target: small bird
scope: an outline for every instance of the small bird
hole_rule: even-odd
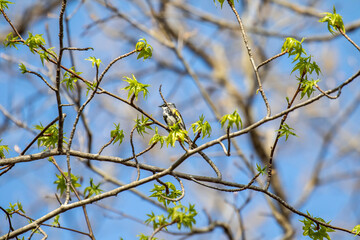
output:
[[[163,117],[165,122],[168,126],[172,126],[177,123],[179,123],[179,126],[181,130],[186,130],[186,128],[182,117],[180,113],[177,109],[174,103],[165,103],[160,106],[163,110]]]

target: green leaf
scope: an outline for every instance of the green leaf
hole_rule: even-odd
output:
[[[19,69],[20,69],[22,74],[24,74],[28,72],[28,70],[27,70],[25,65],[22,63],[19,64]]]
[[[202,135],[202,139],[204,139],[206,135],[207,136],[210,137],[212,129],[211,128],[210,124],[206,121],[204,122],[205,117],[202,114],[199,118],[199,121],[196,122],[191,125],[193,130],[194,134],[198,132],[200,132]]]
[[[87,89],[86,96],[88,96],[89,91],[93,91],[95,90],[98,83],[96,80],[95,81],[91,83],[85,82],[86,86],[87,84]]]
[[[135,126],[138,133],[140,135],[143,137],[143,134],[146,133],[147,135],[146,129],[148,129],[153,130],[150,125],[153,123],[147,116],[146,118],[142,115],[140,120],[137,116],[137,119],[135,120],[136,124]]]
[[[7,9],[8,8],[7,4],[15,4],[12,2],[4,0],[0,0],[0,9],[3,10],[6,8]]]
[[[355,226],[352,230],[353,233],[354,231],[355,236],[358,235],[360,235],[360,225]]]
[[[8,146],[9,145],[0,145],[0,159],[4,159],[5,157],[4,151],[6,151],[8,154],[10,149]],[[0,139],[0,144],[2,141],[2,139]]]
[[[317,82],[321,81],[319,79],[315,80],[314,79],[310,80],[307,80],[307,78],[304,78],[301,82],[301,100],[306,94],[309,99],[311,95],[315,90],[314,88],[317,83]]]
[[[189,207],[186,207],[180,204],[179,204],[172,208],[168,208],[168,218],[177,223],[177,226],[179,230],[180,230],[182,226],[192,229],[192,225],[196,223],[195,218],[196,217],[197,213],[195,209],[195,205],[193,205],[189,204]]]
[[[143,58],[143,60],[147,59],[152,57],[152,52],[153,50],[152,46],[148,44],[145,38],[140,38],[142,39],[139,39],[135,47],[136,51],[137,51],[138,55],[137,59]]]
[[[258,172],[262,175],[266,173],[266,169],[267,167],[266,166],[262,168],[261,165],[260,165],[256,163],[256,167]]]
[[[93,183],[93,179],[91,177],[90,180],[90,186],[86,187],[84,190],[84,194],[85,198],[88,198],[92,196],[93,195],[97,195],[99,194],[104,191],[101,189],[100,188],[101,183],[98,183],[97,185]]]
[[[63,176],[62,174],[56,174],[57,180],[53,183],[57,185],[57,191],[60,191],[60,195],[64,195],[63,194],[66,189],[66,180]],[[81,187],[81,184],[79,183],[78,182],[79,177],[72,174],[71,175],[71,182],[72,184],[75,188],[80,187]],[[66,173],[65,171],[64,174],[67,178],[68,174],[67,171]],[[70,189],[72,191],[73,191],[71,187]]]
[[[3,45],[6,47],[13,47],[17,49],[18,49],[16,45],[21,43],[22,42],[18,40],[18,36],[13,37],[13,32],[10,32],[7,36],[3,42]],[[1,8],[1,4],[0,6]]]
[[[161,146],[161,148],[162,148],[166,138],[166,136],[161,136],[158,132],[158,127],[155,127],[155,132],[154,136],[150,139],[149,144],[150,145],[154,143],[160,142]]]
[[[287,104],[290,104],[290,101],[288,97],[286,97]]]
[[[321,72],[320,68],[315,61],[312,61],[311,56],[312,58],[311,54],[309,57],[305,58],[301,57],[298,62],[293,69],[291,73],[292,73],[297,70],[299,70],[299,74],[300,76],[304,75],[308,73],[311,74],[315,71],[315,72],[318,77]]]
[[[138,96],[140,92],[143,92],[144,99],[145,99],[148,93],[148,92],[147,88],[151,85],[147,84],[143,84],[137,81],[137,80],[133,74],[132,73],[132,78],[127,77],[125,76],[123,77],[123,81],[127,82],[130,84],[124,88],[122,88],[122,90],[126,90],[128,91],[128,95],[127,99],[129,99],[134,93],[134,95],[137,101],[138,100]]]
[[[149,191],[154,193],[149,196],[152,197],[156,197],[158,201],[159,202],[164,204],[164,207],[167,207],[169,203],[173,202],[172,201],[164,198],[163,196],[165,196],[172,199],[175,199],[181,196],[182,195],[182,191],[176,189],[175,185],[170,182],[166,182],[166,187],[163,185],[158,185],[154,184],[154,188]]]
[[[289,136],[289,135],[298,136],[291,130],[295,130],[294,129],[290,127],[285,123],[284,123],[280,126],[282,127],[278,130],[276,131],[280,132],[280,135],[277,137],[280,138],[284,136],[286,136],[285,142],[286,140],[287,142],[287,140]]]
[[[188,132],[186,130],[180,129],[179,122],[171,126],[169,126],[170,130],[169,135],[168,135],[165,140],[168,148],[169,143],[173,148],[175,145],[176,141],[180,141],[178,142],[184,143],[184,141],[187,136]]]
[[[56,215],[54,218],[54,220],[51,224],[52,227],[60,227],[60,225],[59,221],[60,215]]]
[[[139,233],[141,234],[135,236],[139,237],[139,240],[149,240],[149,237],[151,237],[143,234],[143,233]],[[159,239],[154,237],[152,238],[151,239],[151,240],[155,240]]]
[[[333,9],[333,13],[325,12],[326,16],[320,19],[319,22],[327,22],[327,27],[330,33],[335,35],[337,30],[338,32],[340,28],[345,34],[345,27],[343,21],[342,16],[336,13],[336,10],[334,5]]]
[[[112,137],[110,138],[115,138],[113,142],[114,145],[117,142],[119,142],[119,146],[122,143],[125,136],[124,135],[124,131],[120,129],[120,122],[119,124],[115,124],[114,122],[115,129],[111,131],[110,136]]]
[[[25,214],[25,210],[24,212],[21,202],[17,201],[17,203],[13,204],[9,203],[10,208],[7,208],[6,210],[10,215],[10,217],[12,217],[12,213],[16,211],[20,211]]]
[[[40,50],[38,53],[40,57],[43,67],[44,65],[44,59],[48,61],[49,59],[49,55],[51,56],[52,53],[53,57],[54,56],[56,56],[56,53],[53,51],[54,47],[52,47],[46,50],[47,51],[43,50]],[[51,53],[50,55],[49,53]]]
[[[215,7],[216,5],[216,1],[220,3],[221,9],[223,6],[223,2],[224,4],[225,0],[214,0]],[[234,0],[230,0],[230,1],[232,4],[233,6],[234,4]],[[240,1],[238,0],[237,0],[238,2]]]
[[[96,66],[95,65],[99,68],[100,63],[101,63],[103,62],[99,59],[94,57],[90,57],[86,59],[84,59],[92,62],[92,67]]]
[[[302,54],[307,55],[305,51],[302,47],[302,42],[303,42],[305,38],[303,38],[300,42],[293,38],[290,37],[286,38],[281,49],[282,52],[286,51],[288,53],[288,57],[296,55],[295,56],[292,62],[294,62],[300,58]]]
[[[145,220],[145,222],[148,226],[148,224],[152,224],[153,225],[153,229],[155,229],[166,224],[168,224],[168,222],[167,222],[165,217],[162,213],[162,215],[156,215],[152,212],[151,214],[147,214],[147,215],[149,218]]]
[[[42,38],[42,34],[36,34],[34,37],[30,31],[28,39],[26,39],[24,44],[27,45],[32,53],[36,53],[33,51],[41,46],[46,44],[46,43],[43,37]]]
[[[222,129],[227,121],[226,129],[227,128],[233,128],[234,123],[239,131],[241,126],[242,129],[243,128],[243,124],[241,119],[238,113],[237,114],[237,110],[235,110],[232,114],[228,114],[223,116],[220,120],[221,125]]]
[[[47,148],[55,148],[57,145],[59,136],[58,125],[56,124],[54,124],[48,128],[38,139],[38,147],[43,146],[44,146]],[[36,125],[35,128],[36,129],[40,131],[42,131],[44,128],[40,122],[40,125]],[[65,139],[64,138],[63,142],[66,143]]]
[[[336,231],[332,229],[316,223],[317,222],[313,222],[311,219],[305,218],[302,220],[300,220],[304,225],[302,229],[303,229],[303,236],[309,236],[311,239],[316,240],[323,240],[324,238],[330,240],[331,240],[330,236],[328,234],[329,232],[333,232]],[[315,217],[313,218],[317,220],[318,221],[328,224],[332,221],[326,222],[321,218],[317,217]],[[311,218],[312,216],[307,211],[307,213]]]
[[[68,90],[73,91],[75,87],[75,83],[77,82],[78,78],[73,74],[67,71],[64,73],[63,80],[62,79],[61,83],[65,83]],[[82,72],[77,72],[76,73],[75,68],[74,66],[69,69],[71,70],[78,75],[82,74]]]

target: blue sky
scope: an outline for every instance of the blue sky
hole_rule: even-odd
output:
[[[94,51],[74,52],[76,67],[86,79],[93,80],[95,70],[85,58],[92,56],[102,59],[101,70],[113,59],[132,50],[136,40],[145,37],[154,48],[154,59],[142,61],[133,56],[117,63],[111,69],[102,83],[104,88],[126,99],[127,93],[121,90],[125,85],[121,78],[134,73],[140,82],[150,84],[150,96],[145,100],[140,97],[138,104],[157,119],[162,121],[158,88],[162,83],[164,96],[170,101],[176,103],[189,127],[203,113],[214,128],[211,140],[223,135],[220,125],[201,96],[192,79],[185,73],[175,74],[164,66],[158,67],[157,60],[169,63],[183,71],[183,67],[174,54],[145,33],[119,20],[110,21],[105,27],[112,27],[111,31],[103,28],[93,27],[86,31],[85,27],[92,23],[89,12],[100,17],[109,16],[110,12],[99,5],[89,4],[81,7],[71,20],[70,30],[74,47],[93,47]],[[309,178],[319,152],[323,135],[353,101],[359,89],[359,84],[356,80],[352,85],[344,88],[341,98],[337,100],[322,99],[311,107],[290,114],[289,125],[295,128],[299,137],[290,137],[288,141],[280,140],[276,156],[278,171],[291,205],[295,203]],[[3,75],[0,79],[0,104],[15,116],[25,122],[31,128],[40,123],[45,125],[57,116],[55,97],[40,80],[32,76],[19,74],[18,63],[23,62],[33,70],[47,70],[41,64],[39,57],[29,52],[25,46],[18,46],[19,50],[0,47],[0,65]],[[0,177],[0,206],[7,207],[9,203],[22,202],[29,216],[37,218],[58,207],[54,195],[57,169],[44,158],[40,161],[18,164],[8,173]],[[278,239],[282,232],[274,220],[269,217],[269,210],[264,196],[259,193],[221,193],[198,186],[185,180],[186,195],[183,204],[194,203],[199,206],[196,227],[207,226],[207,219],[204,209],[211,212],[215,219],[223,220],[234,212],[230,207],[219,203],[221,198],[240,206],[249,194],[254,195],[254,200],[244,209],[243,216],[249,216],[249,236],[261,239]],[[356,177],[318,187],[306,204],[298,210],[304,212],[308,211],[338,226],[350,229],[358,222],[359,209],[353,206],[356,199]],[[85,110],[94,134],[94,140],[92,148],[94,153],[108,141],[114,123],[120,123],[125,128],[126,136],[125,144],[111,146],[103,152],[107,155],[125,157],[132,155],[129,143],[130,126],[137,113],[118,101],[103,95],[98,95]],[[325,89],[333,87],[358,71],[360,65],[357,50],[341,36],[329,42],[305,42],[304,46],[324,70],[327,66],[325,59],[336,65],[322,72],[321,86]],[[101,209],[96,203],[87,207],[97,239],[134,239],[139,232],[150,234],[153,229],[119,214]],[[231,68],[229,76],[241,94],[246,94],[247,85],[245,71],[236,65],[245,49],[227,45],[227,41],[234,43],[234,37],[227,31],[220,31],[210,24],[199,24],[193,21],[191,30],[207,36],[198,43],[210,52],[207,41],[226,46],[226,54],[233,53],[234,59],[228,64]],[[295,79],[295,74],[290,75],[292,67],[290,59],[285,56],[271,63],[270,77],[264,84],[274,114],[286,108],[285,93],[275,89],[286,89],[288,94]],[[318,23],[316,18],[304,19],[300,17],[290,18],[287,11],[279,6],[278,11],[292,22],[291,26],[281,23],[282,17],[267,24],[268,30],[305,37],[320,34],[328,34],[325,24]],[[144,221],[148,212],[164,212],[130,192],[124,192],[101,203]],[[325,178],[338,173],[356,173],[359,155],[355,150],[344,156],[340,156],[342,147],[335,140],[326,157],[328,167],[320,176]],[[248,176],[235,167],[238,157],[224,158],[218,145],[207,152],[223,172],[226,179],[247,184]],[[32,132],[17,127],[10,122],[0,138],[12,149],[6,157],[18,156],[15,146],[23,149],[34,136]],[[332,11],[333,4],[346,24],[359,20],[360,1],[325,1],[318,7],[323,11]],[[48,23],[52,46],[58,47],[57,35],[58,31],[57,15],[60,9],[56,9],[44,19],[32,24],[28,30],[35,34],[42,34],[50,46],[45,27]],[[181,149],[161,148],[157,147],[155,152],[139,159],[145,163],[166,167],[181,153]],[[103,182],[104,191],[117,187],[106,182],[78,160],[72,159],[73,173],[82,177],[83,190],[91,176],[95,182]],[[235,22],[235,18],[228,7],[214,6],[213,0],[192,2],[196,7],[217,17]],[[359,110],[356,110],[338,133],[345,146],[347,135],[349,142],[359,137]],[[133,180],[136,173],[134,169],[109,163],[93,163],[126,183]],[[82,213],[79,207],[66,213],[61,218],[61,224],[87,232]],[[213,69],[187,49],[183,49],[184,56],[200,76],[210,74]],[[207,175],[210,170],[200,157],[193,157],[178,170]],[[268,58],[280,52],[283,38],[261,39],[258,35],[248,34],[254,39],[265,42],[265,52]],[[145,16],[141,16],[134,3],[126,1],[118,4],[121,10],[146,26],[152,25]],[[246,136],[240,136],[237,140],[245,155],[254,163],[260,162]],[[55,229],[45,228],[51,239],[88,239],[83,236]],[[34,1],[17,1],[6,11],[12,20]],[[226,99],[227,93],[219,90],[217,85],[202,76],[201,83],[210,89],[214,89],[213,100]],[[279,120],[262,125],[264,139],[274,137]],[[74,108],[66,107],[65,133],[69,136],[75,116]],[[74,143],[74,149],[82,148],[86,139],[83,125],[79,124]],[[258,93],[253,110],[259,120],[265,113],[264,105]],[[200,237],[211,239],[225,239],[220,229]],[[149,196],[154,183],[149,183],[136,189]],[[227,114],[238,106],[234,104],[220,109],[221,114]],[[355,42],[360,43],[359,30],[348,34]],[[137,138],[137,151],[147,147],[147,142]],[[291,220],[299,231],[301,217],[294,215]],[[4,220],[0,218],[0,236],[7,231]],[[2,34],[10,29],[3,19],[0,23]],[[60,166],[66,170],[65,157],[56,157]],[[68,4],[68,13],[73,12],[79,2]],[[17,228],[26,223],[18,218],[12,227]],[[70,67],[69,55],[65,53],[63,64]],[[39,151],[36,144],[27,153],[35,153]],[[0,124],[5,123],[5,117],[0,112]],[[173,178],[167,177],[163,181],[171,181],[179,186]],[[160,235],[160,238],[171,239],[172,235]],[[199,140],[198,145],[208,140]],[[142,178],[150,173],[143,172]],[[334,237],[343,235],[335,232]],[[132,36],[130,42],[125,36]],[[64,93],[63,101],[68,103]],[[318,114],[308,114],[315,110]]]

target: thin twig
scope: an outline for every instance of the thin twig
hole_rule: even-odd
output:
[[[287,51],[284,51],[268,59],[261,63],[257,66],[257,70],[266,64],[283,55],[287,53]]]
[[[229,128],[228,126],[227,131],[226,133],[228,138],[226,139],[228,139],[228,143],[227,156],[230,156],[231,152],[230,154],[231,147],[231,143],[229,133],[230,135],[230,126]]]
[[[66,158],[67,160],[68,172],[67,181],[68,179],[67,186],[66,196],[65,204],[67,204],[69,200],[70,194],[70,188],[71,178],[68,176],[71,175],[71,171],[70,158],[69,151],[71,148],[72,143],[75,133],[76,128],[82,112],[88,103],[92,100],[95,95],[100,83],[98,80],[96,83],[96,86],[94,90],[88,98],[82,105],[78,110],[73,126],[71,133],[70,132],[69,142],[67,146]],[[95,64],[96,69],[98,68],[97,64],[96,66]],[[91,231],[91,229],[88,230]]]
[[[317,84],[316,82],[315,84],[314,84],[317,89],[327,97],[331,99],[336,99],[341,95],[331,96],[329,95],[320,88]]]
[[[103,145],[100,149],[98,153],[100,155],[104,149],[112,143],[116,137],[117,136],[115,136],[111,138],[110,141]]]
[[[360,47],[351,39],[350,39],[344,31],[340,28],[338,28],[339,32],[354,46],[356,47],[358,51],[360,51]]]
[[[14,231],[14,228],[12,227],[11,218],[10,214],[3,208],[0,206],[0,209],[6,214],[6,218],[8,219],[9,226],[9,230],[6,237],[8,237],[5,239],[8,239],[9,235],[11,231]],[[18,238],[16,235],[16,239],[18,240]]]
[[[280,137],[281,132],[279,131],[283,126],[283,125],[287,118],[289,113],[286,113],[281,120],[276,137],[274,142],[271,148],[270,156],[268,166],[268,173],[267,182],[265,186],[265,188],[267,191],[270,185],[272,173],[272,168],[273,164],[272,164],[276,146]],[[298,87],[292,99],[288,104],[287,109],[291,108],[291,107],[295,100],[297,96],[301,89],[301,82],[300,84],[299,82]],[[300,82],[302,81],[305,75],[305,73],[303,73],[300,79],[301,79]]]
[[[149,236],[148,240],[152,240],[156,233],[157,233],[163,229],[163,228],[167,228],[166,227],[171,225],[177,222],[177,219],[175,219],[169,223],[159,226],[157,229],[155,229],[151,236]]]
[[[138,181],[140,178],[140,170],[139,163],[137,157],[135,153],[135,150],[133,142],[133,134],[136,128],[136,126],[134,126],[130,134],[130,141],[133,157],[135,161],[137,168],[136,166],[137,170],[137,177],[135,181]]]
[[[250,181],[248,184],[243,187],[234,189],[227,189],[216,187],[209,185],[203,183],[199,181],[192,177],[191,180],[203,186],[213,189],[226,192],[239,192],[250,188],[250,187],[254,182],[260,175],[262,173],[257,173]]]
[[[56,92],[56,89],[47,82],[45,78],[38,73],[33,71],[27,70],[25,71],[28,73],[30,73],[35,75],[40,78],[43,82],[45,82],[46,85],[52,90]]]
[[[268,117],[271,115],[271,111],[270,106],[264,91],[262,87],[262,84],[260,78],[254,59],[252,55],[251,49],[249,45],[247,36],[241,19],[234,5],[231,0],[227,0],[228,3],[230,7],[234,13],[236,17],[240,27],[241,35],[242,33],[244,43],[248,53],[249,59],[253,68],[254,72],[255,73],[259,89],[260,92],[265,104],[267,112],[266,117]]]
[[[38,138],[42,136],[48,128],[54,124],[55,122],[59,120],[59,116],[56,117],[56,118],[43,128],[43,130],[34,138],[20,154],[20,155],[24,155],[26,152]],[[63,118],[67,117],[66,116],[65,112],[62,117]]]
[[[180,184],[182,194],[179,197],[174,199],[172,198],[166,197],[168,196],[161,195],[161,197],[170,201],[177,202],[184,198],[185,194],[185,189],[181,180],[176,176],[174,176]]]
[[[93,50],[93,48],[91,47],[82,48],[70,47],[67,47],[63,48],[63,50],[76,51],[82,51]]]
[[[106,73],[110,68],[113,64],[120,60],[133,54],[138,51],[135,50],[137,49],[135,49],[130,52],[122,55],[116,58],[109,63],[106,67],[101,74],[99,78],[99,81],[101,81]]]
[[[95,237],[94,237],[90,221],[87,213],[86,206],[87,205],[83,205],[82,207],[85,219],[89,232],[89,234],[88,234],[91,239],[95,240]],[[66,176],[57,163],[54,157],[51,157],[52,162],[61,174],[62,175],[65,180],[66,178]],[[79,201],[81,201],[81,199],[76,189],[72,183],[73,182],[70,182],[70,186],[72,190],[76,196]],[[71,179],[71,176],[70,177]]]
[[[63,0],[59,16],[59,54],[58,58],[56,62],[56,91],[55,91],[58,109],[59,123],[59,133],[58,146],[58,150],[61,152],[63,149],[63,129],[64,119],[62,119],[61,94],[60,96],[60,92],[61,74],[61,64],[63,53],[63,37],[64,33],[63,24],[63,17],[65,12],[67,1],[68,0]]]

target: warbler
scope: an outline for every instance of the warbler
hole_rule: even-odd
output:
[[[186,130],[186,128],[182,117],[180,113],[177,109],[174,103],[165,103],[160,106],[163,110],[163,116],[165,123],[169,126],[171,126],[177,123],[178,123],[181,130]]]

